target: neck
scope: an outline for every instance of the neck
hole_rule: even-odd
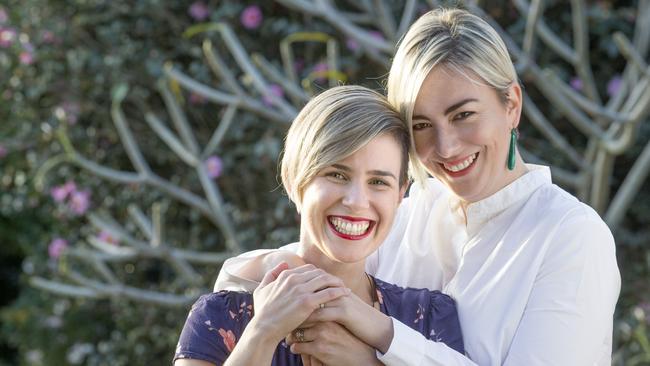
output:
[[[299,247],[298,255],[307,263],[311,264],[341,279],[348,288],[357,296],[368,303],[372,304],[371,287],[365,271],[365,259],[359,262],[349,263],[337,262],[328,257],[323,253],[314,245],[308,244],[301,240]]]
[[[467,210],[470,205],[476,202],[478,202],[489,197],[498,192],[518,179],[529,171],[527,167],[519,154],[517,154],[515,168],[513,171],[506,171],[507,178],[501,186],[493,192],[491,192],[488,196],[479,198],[478,200],[471,201],[460,199],[460,207],[457,208],[462,211],[463,216],[466,224],[467,218]]]

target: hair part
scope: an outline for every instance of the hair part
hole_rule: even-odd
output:
[[[430,11],[419,18],[409,29],[400,42],[390,70],[387,85],[388,100],[400,113],[411,131],[413,110],[419,91],[425,79],[435,67],[443,67],[474,82],[493,88],[503,103],[507,103],[510,86],[518,82],[515,69],[505,44],[495,29],[482,19],[464,10],[440,8]],[[428,173],[417,157],[415,150],[413,137],[411,132],[410,171],[415,180],[424,185]]]
[[[410,141],[408,128],[398,113],[381,94],[361,86],[337,86],[320,94],[309,101],[293,121],[285,140],[280,169],[282,182],[289,197],[300,210],[303,193],[306,187],[321,170],[350,156],[380,135],[386,133],[392,136],[401,148],[401,168],[399,178],[400,187],[408,182],[408,165]]]

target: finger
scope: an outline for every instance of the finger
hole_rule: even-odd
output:
[[[335,300],[325,303],[323,307],[320,307],[312,312],[312,313],[300,326],[300,328],[307,328],[311,326],[316,323],[323,322],[328,322],[330,321],[335,322],[340,321],[343,315],[342,309],[338,306],[332,304],[341,299],[335,299]]]
[[[313,292],[324,289],[330,287],[344,287],[345,285],[341,279],[328,273],[323,271],[321,274],[313,278],[309,281],[305,283],[303,287],[306,292]]]
[[[282,272],[288,269],[288,264],[284,262],[281,262],[272,269],[265,274],[259,286],[259,288],[261,288],[276,280]]]
[[[310,307],[314,310],[318,310],[322,311],[326,309],[326,307],[321,309],[321,304],[325,304],[333,300],[346,296],[350,295],[351,290],[346,287],[330,287],[315,292],[311,294],[307,295],[303,301]]]
[[[310,356],[311,366],[323,366],[323,363],[319,360],[316,358],[312,356]]]
[[[301,355],[301,359],[304,366],[313,366],[313,364],[311,362],[311,357],[308,355]]]

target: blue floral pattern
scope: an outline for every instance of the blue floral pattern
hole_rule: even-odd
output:
[[[201,296],[192,307],[180,336],[174,359],[195,359],[207,361],[221,366],[234,348],[244,329],[253,316],[253,294],[243,292],[221,291]],[[440,292],[423,289],[404,288],[373,278],[376,288],[380,311],[400,321],[419,332],[429,339],[446,344],[460,353],[464,353],[462,337],[455,301],[449,296]],[[299,356],[290,352],[285,342],[279,343],[273,358],[272,366],[286,366],[303,365]]]

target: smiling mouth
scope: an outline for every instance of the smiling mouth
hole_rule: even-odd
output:
[[[355,240],[361,239],[369,235],[375,223],[374,221],[356,218],[337,216],[328,216],[328,224],[335,234],[346,239]]]
[[[440,163],[440,164],[445,170],[451,173],[455,173],[455,174],[464,172],[466,170],[471,167],[478,157],[479,153],[478,152],[471,155],[462,161],[454,163],[456,164]]]

